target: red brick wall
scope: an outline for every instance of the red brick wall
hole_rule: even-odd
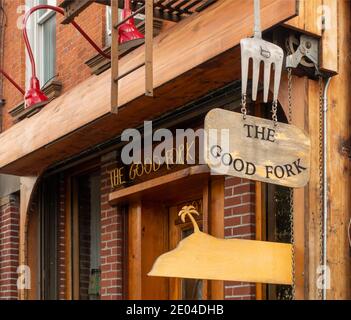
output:
[[[79,194],[78,198],[79,216],[79,283],[80,299],[85,300],[89,299],[88,291],[89,287],[90,273],[91,265],[90,267],[91,242],[90,219],[91,219],[90,186],[90,181],[88,176],[84,176],[83,178],[79,179],[78,186]]]
[[[63,176],[60,179],[59,205],[58,228],[58,241],[57,248],[58,252],[57,254],[58,260],[57,264],[58,270],[58,298],[63,301],[66,297],[66,246],[65,248],[66,243],[65,232],[66,234],[65,212],[66,208],[65,207],[65,182]]]
[[[107,299],[111,300],[123,298],[123,262],[124,242],[123,215],[116,207],[111,207],[108,203],[108,195],[110,191],[109,178],[108,171],[115,167],[115,152],[102,156],[101,171],[101,263],[101,299]],[[60,180],[60,202],[58,237],[58,271],[59,299],[65,299],[67,291],[66,284],[66,262],[65,239],[66,226],[65,223],[65,188],[64,179]]]
[[[234,177],[227,177],[225,181],[225,237],[228,238],[255,239],[255,183],[251,181]],[[236,282],[225,282],[225,299],[239,300],[248,299],[255,299],[255,284]]]
[[[23,13],[23,11],[16,12],[21,5],[24,5],[25,0],[6,0],[4,3],[4,9],[6,13],[7,21],[7,25],[5,29],[4,48],[4,64],[3,69],[8,72],[17,83],[24,89],[25,84],[25,54],[21,31],[17,26],[17,21]],[[2,111],[3,117],[3,130],[5,130],[12,125],[12,119],[8,112],[12,108],[23,100],[23,96],[8,80],[4,79],[3,96],[6,101],[6,103]]]
[[[61,81],[63,86],[63,92],[67,91],[90,76],[90,69],[83,63],[97,53],[72,25],[63,25],[60,23],[64,17],[59,14],[57,15],[56,56],[56,68],[57,80]],[[21,87],[25,88],[25,71],[26,67],[25,48],[21,31],[17,26],[17,22],[24,13],[20,6],[25,4],[25,0],[5,0],[4,8],[7,16],[7,25],[5,29],[4,52],[4,64],[3,68],[18,82]],[[105,14],[106,6],[98,4],[93,4],[86,10],[76,18],[76,21],[91,38],[102,48],[105,41],[106,16]],[[3,118],[3,130],[8,129],[13,123],[12,118],[8,112],[11,109],[23,100],[21,93],[10,83],[5,78],[3,96],[7,102],[2,110]],[[58,0],[59,5],[63,0]]]
[[[0,208],[0,299],[17,299],[18,294],[17,291],[17,281],[18,277],[17,273],[17,269],[19,262],[19,199],[17,195],[12,195],[8,197],[8,202],[3,199]]]
[[[102,157],[101,174],[101,299],[112,300],[119,299],[123,299],[123,265],[124,239],[123,212],[119,209],[115,207],[111,207],[108,203],[108,195],[111,190],[108,170],[115,169],[116,153],[113,152]]]
[[[57,21],[57,40],[56,47],[57,51],[56,56],[57,61],[56,70],[58,74],[57,79],[61,81],[63,85],[63,91],[65,92],[83,81],[91,75],[90,69],[83,63],[97,53],[94,48],[90,45],[72,25],[64,25],[60,23],[62,20],[62,16],[60,15]],[[105,36],[105,14],[106,6],[98,4],[93,4],[80,14],[75,20],[82,28],[95,42],[101,49],[104,46]],[[57,2],[62,3],[62,0]]]

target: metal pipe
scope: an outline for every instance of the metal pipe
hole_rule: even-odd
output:
[[[1,0],[0,5],[0,68],[4,67],[3,66],[4,56],[4,39],[6,23],[6,14],[4,8],[4,0]],[[1,78],[0,80],[0,95],[4,94],[3,93],[3,82]],[[0,126],[1,128],[1,124]]]
[[[326,81],[323,96],[323,269],[324,267],[323,274],[325,278],[328,275],[327,270],[327,235],[328,213],[328,180],[327,173],[328,175],[327,166],[328,162],[327,161],[328,136],[327,118],[328,108],[328,91],[331,79],[329,76]],[[327,287],[328,279],[324,278],[322,296],[323,300],[327,300]]]
[[[23,96],[25,94],[25,92],[16,82],[16,81],[11,78],[5,71],[0,68],[0,73],[4,75],[4,77],[16,87],[18,91],[20,91]]]
[[[30,15],[39,10],[52,10],[63,15],[64,15],[64,10],[58,7],[50,5],[39,5],[34,7],[27,11],[23,19],[23,26],[24,24],[23,32],[23,36],[26,48],[27,48],[28,53],[32,68],[32,76],[36,78],[36,69],[34,57],[30,44],[28,37],[26,25]],[[111,57],[99,48],[95,43],[85,32],[76,22],[72,21],[71,23],[94,48],[96,50],[103,56],[108,59],[112,58]]]
[[[260,0],[254,0],[254,17],[255,21],[254,28],[254,37],[257,38],[262,38],[261,23],[261,14],[260,10],[261,10]]]

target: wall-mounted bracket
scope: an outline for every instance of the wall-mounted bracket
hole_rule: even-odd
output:
[[[311,62],[315,68],[317,74],[319,74],[319,41],[316,39],[306,35],[301,35],[300,40],[300,44],[296,51],[289,55],[286,59],[286,68],[297,68],[304,58],[308,58]]]

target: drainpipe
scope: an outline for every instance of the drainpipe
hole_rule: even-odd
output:
[[[3,65],[4,47],[4,35],[6,23],[6,18],[4,10],[4,0],[0,0],[0,69]],[[0,80],[0,132],[2,132],[2,128],[3,110],[3,106],[5,102],[5,100],[3,100],[3,80],[2,75],[0,75],[1,79]]]
[[[328,91],[331,79],[329,76],[326,80],[323,97],[323,257],[324,277],[328,274],[326,269],[327,265],[327,234],[328,212],[328,189],[327,164],[328,132],[327,122],[328,104]],[[327,300],[327,283],[329,282],[324,279],[322,296],[323,300]]]

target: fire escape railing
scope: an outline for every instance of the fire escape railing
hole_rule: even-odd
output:
[[[111,113],[118,113],[118,81],[139,69],[145,66],[145,95],[151,97],[154,95],[153,66],[153,22],[154,18],[177,22],[195,13],[200,12],[219,0],[131,0],[133,13],[119,22],[118,13],[118,9],[123,7],[124,0],[64,0],[60,5],[65,11],[65,18],[62,23],[65,24],[69,23],[85,9],[94,2],[111,6],[112,33],[111,54]],[[145,14],[145,58],[144,62],[134,67],[121,75],[119,73],[119,43],[118,39],[119,35],[118,31],[119,27],[138,14]]]

